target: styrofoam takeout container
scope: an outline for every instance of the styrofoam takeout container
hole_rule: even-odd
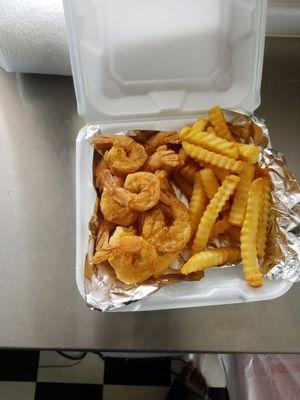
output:
[[[70,53],[79,114],[85,118],[88,125],[99,125],[107,134],[134,129],[179,129],[215,105],[248,113],[254,112],[260,102],[260,90],[263,56],[267,0],[64,0],[65,15],[69,34]],[[239,267],[207,270],[205,278],[198,282],[187,282],[165,287],[142,301],[128,306],[124,310],[147,310],[233,303],[269,299],[280,296],[290,288],[291,283],[284,280],[265,281],[264,287],[256,289],[248,287],[244,281]],[[76,278],[80,293],[84,296],[84,266],[88,237],[88,225],[95,199],[95,192],[92,182],[92,163],[93,149],[85,140],[87,129],[86,125],[78,134],[76,153],[76,201],[77,209]]]

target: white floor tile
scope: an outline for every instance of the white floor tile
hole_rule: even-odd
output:
[[[167,394],[170,388],[166,387],[140,386],[112,385],[104,385],[103,390],[103,400],[117,400],[115,399],[122,400],[165,400]]]
[[[35,387],[35,383],[33,382],[5,382],[1,381],[0,384],[0,399],[3,400],[32,400],[34,399]]]
[[[103,383],[104,364],[98,355],[89,352],[81,362],[74,366],[66,367],[67,365],[75,363],[76,361],[69,360],[63,357],[56,352],[52,351],[41,351],[39,363],[40,367],[44,365],[58,365],[63,367],[60,367],[39,368],[37,381],[42,382],[53,382],[76,383],[80,383],[99,384]]]
[[[224,387],[226,386],[225,381],[225,374],[222,366],[220,362],[217,354],[202,354],[200,359],[200,363],[199,368],[200,368],[202,373],[205,377],[208,385],[210,387]]]

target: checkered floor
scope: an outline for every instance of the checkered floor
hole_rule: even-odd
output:
[[[105,357],[104,362],[98,354],[88,352],[83,359],[78,361],[67,359],[55,351],[27,351],[1,350],[0,355],[0,400],[52,400],[56,398],[65,398],[95,400],[165,400],[175,373],[181,371],[182,361],[163,358],[145,358],[133,359]],[[210,395],[212,400],[229,399],[225,385],[223,372],[218,364],[217,357],[212,355],[207,355],[202,370],[210,387]],[[67,353],[67,355],[74,355],[74,353]]]

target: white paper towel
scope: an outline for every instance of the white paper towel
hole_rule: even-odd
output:
[[[62,2],[61,0],[0,0],[0,66],[10,72],[14,71],[21,72],[50,74],[71,75],[71,69],[68,50],[67,37]]]

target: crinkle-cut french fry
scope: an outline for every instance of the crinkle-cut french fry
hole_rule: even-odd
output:
[[[188,126],[186,126],[180,131],[179,136],[179,137],[182,141],[186,139],[183,139],[188,135],[192,128]]]
[[[238,263],[241,259],[240,249],[235,247],[225,247],[216,249],[203,251],[195,254],[182,266],[181,272],[186,275],[193,272],[200,271],[210,268],[224,265],[230,263]]]
[[[236,226],[241,227],[243,223],[247,202],[250,185],[253,180],[254,176],[254,166],[249,164],[245,164],[244,168],[240,175],[241,180],[240,180],[233,198],[233,202],[230,213],[229,218],[230,223]]]
[[[212,199],[219,187],[219,185],[215,176],[212,170],[208,168],[205,168],[199,172],[202,180],[203,187],[208,198]]]
[[[217,178],[222,182],[230,173],[229,171],[222,168],[221,168],[214,166],[209,167],[211,168]]]
[[[262,204],[263,197],[264,179],[262,178],[258,178],[251,183],[247,203],[246,211],[241,232],[241,252],[243,264],[244,275],[249,286],[258,287],[263,285],[263,276],[260,270],[258,261],[256,245],[256,237],[258,225],[259,210]]]
[[[268,179],[264,179],[264,186],[263,203],[260,209],[258,227],[256,238],[257,246],[257,254],[260,259],[264,259],[266,245],[267,235],[267,230],[271,205],[271,199],[270,194],[271,188],[270,183]]]
[[[247,162],[251,164],[255,164],[258,160],[259,155],[260,153],[260,149],[257,147],[253,145],[250,145],[241,143],[237,143],[239,150],[239,159],[243,161]]]
[[[230,175],[225,179],[215,195],[211,200],[202,217],[198,226],[198,227],[191,250],[193,254],[205,249],[206,246],[209,239],[209,236],[215,222],[219,214],[223,208],[226,202],[235,190],[240,178],[235,175]]]
[[[178,187],[188,200],[190,200],[192,195],[193,187],[190,183],[186,181],[186,179],[181,176],[177,174],[173,174],[171,177],[171,179],[175,184]]]
[[[186,179],[186,180],[192,184],[194,184],[195,176],[196,172],[200,170],[199,166],[196,162],[192,161],[191,161],[187,163],[180,169],[180,175]]]
[[[186,153],[191,157],[200,161],[211,164],[218,167],[223,168],[230,171],[234,173],[240,173],[243,168],[243,162],[235,160],[226,156],[221,155],[199,147],[189,143],[183,141],[182,145]]]
[[[209,133],[216,135],[216,132],[212,126],[208,126],[206,131]]]
[[[201,147],[206,149],[223,155],[232,158],[237,159],[239,155],[239,149],[236,143],[228,141],[212,133],[204,132],[194,128],[188,133],[184,135],[184,137],[179,136],[183,140],[187,142]]]
[[[224,116],[223,112],[220,107],[216,106],[217,107],[214,107],[208,111],[209,119],[218,136],[227,140],[232,141],[233,141],[233,138],[230,132],[225,119]]]
[[[193,236],[197,229],[199,223],[207,204],[207,198],[202,184],[202,180],[200,175],[200,171],[195,174],[195,179],[193,189],[191,200],[189,206],[190,224],[191,222],[192,236]]]
[[[220,235],[230,229],[231,225],[229,222],[229,218],[228,215],[224,215],[224,217],[220,220],[216,221],[211,231],[210,238],[211,239]]]
[[[178,159],[181,164],[185,164],[185,163],[187,160],[188,156],[185,152],[183,148],[180,148],[180,149],[178,153]]]
[[[197,128],[198,130],[203,131],[205,130],[208,124],[208,120],[204,118],[198,118],[195,123],[194,122],[193,128]]]

